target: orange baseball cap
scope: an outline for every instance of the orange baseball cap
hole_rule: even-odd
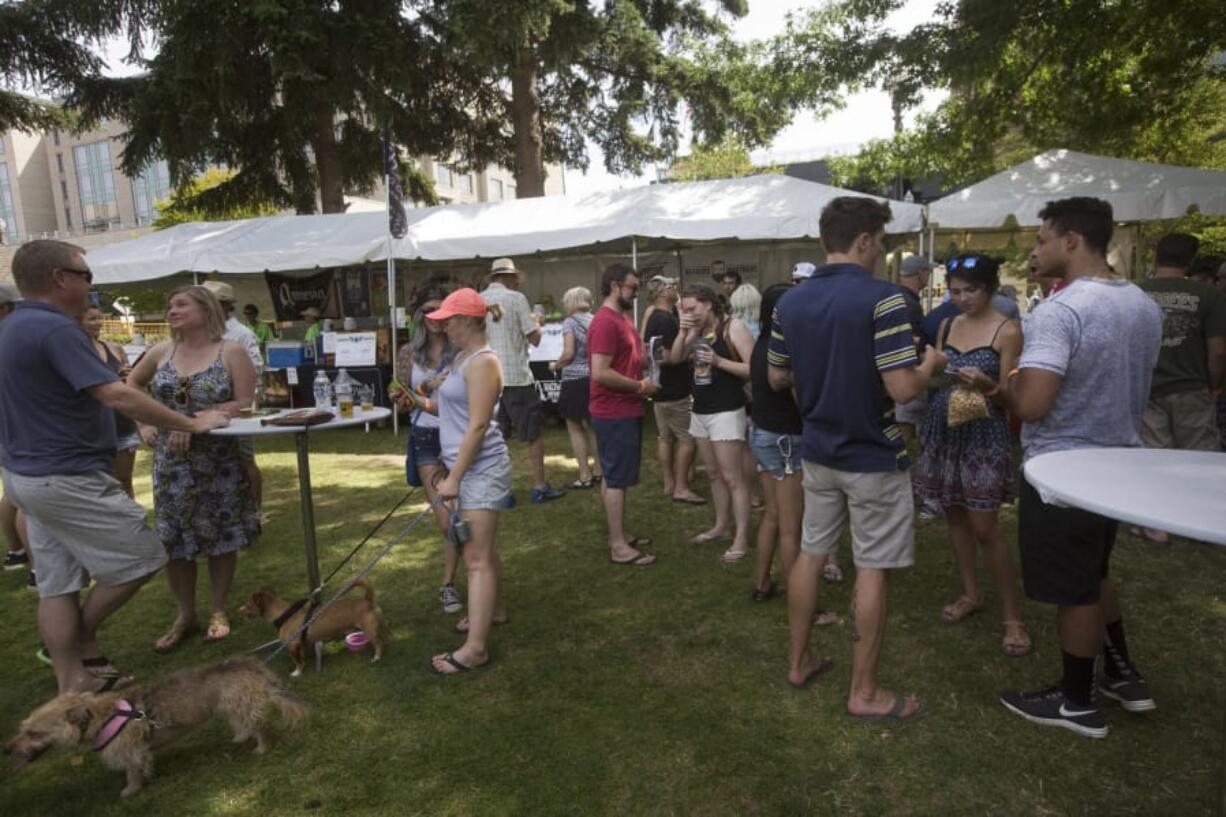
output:
[[[455,316],[466,316],[476,318],[485,318],[488,311],[488,306],[486,302],[477,291],[471,288],[462,288],[451,293],[442,302],[439,309],[427,314],[426,318],[433,321],[442,321]]]

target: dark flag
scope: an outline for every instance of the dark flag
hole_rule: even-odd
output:
[[[385,130],[383,141],[383,146],[385,170],[388,182],[388,189],[389,231],[392,236],[399,239],[406,235],[408,226],[404,208],[404,199],[398,163],[394,147]]]

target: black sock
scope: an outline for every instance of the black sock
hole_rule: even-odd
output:
[[[1106,625],[1103,648],[1104,662],[1104,671],[1111,678],[1117,679],[1136,673],[1131,664],[1121,617]]]
[[[1066,697],[1072,702],[1079,705],[1091,705],[1093,701],[1093,691],[1095,658],[1076,656],[1062,650],[1063,670],[1061,687]]]

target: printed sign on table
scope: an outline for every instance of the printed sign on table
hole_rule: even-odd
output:
[[[357,332],[355,333],[341,333],[336,335],[335,354],[335,367],[341,367],[376,366],[377,334],[373,332]]]
[[[529,356],[530,362],[550,362],[558,360],[561,356],[563,351],[563,335],[561,323],[546,323],[541,328],[541,339],[539,345],[535,347],[529,347]]]

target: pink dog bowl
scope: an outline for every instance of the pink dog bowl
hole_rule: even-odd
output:
[[[355,631],[346,635],[345,639],[348,649],[352,652],[359,652],[365,649],[368,644],[367,636],[362,631]]]

